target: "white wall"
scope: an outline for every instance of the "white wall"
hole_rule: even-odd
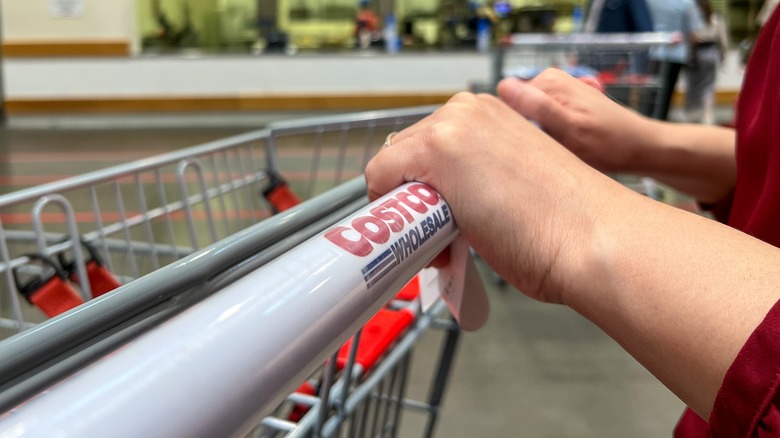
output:
[[[2,0],[2,17],[3,39],[9,42],[26,41],[24,42],[44,41],[49,42],[58,40],[69,41],[109,40],[135,41],[137,24],[136,7],[136,0],[83,0],[84,12],[80,18],[53,18],[50,9],[50,0]]]
[[[7,59],[4,63],[7,99],[42,98],[79,98],[207,96],[226,97],[269,95],[305,95],[393,93],[449,93],[467,89],[471,81],[487,81],[490,76],[490,57],[485,54],[455,54],[379,56],[342,55],[318,56],[205,57],[189,58],[184,57],[83,59]]]
[[[488,54],[451,54],[439,53],[434,55],[416,54],[403,54],[395,56],[352,55],[244,56],[98,58],[64,59],[8,59],[4,61],[6,99],[49,98],[176,97],[224,97],[290,95],[369,94],[447,93],[467,89],[471,82],[488,82],[491,76],[491,60]],[[735,62],[737,53],[731,53],[728,61],[719,73],[717,89],[729,91],[739,90],[744,70]]]

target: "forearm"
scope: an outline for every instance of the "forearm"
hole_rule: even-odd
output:
[[[573,261],[575,274],[567,284],[564,299],[566,303],[601,327],[684,401],[706,419],[710,412],[726,371],[749,336],[780,296],[776,285],[780,284],[780,251],[755,239],[719,224],[638,196],[615,190],[614,205],[596,221],[588,242],[586,256]]]
[[[628,171],[649,176],[702,202],[716,202],[728,195],[733,189],[736,179],[736,167],[735,150],[736,138],[734,129],[699,125],[679,124],[653,121],[647,126],[648,132],[637,141],[644,143],[636,149],[637,153],[631,161],[631,167]]]
[[[501,276],[534,299],[567,304],[599,325],[693,408],[706,418],[726,371],[745,342],[780,294],[780,250],[710,220],[663,205],[630,191],[580,160],[597,149],[585,146],[612,146],[616,139],[645,139],[641,134],[607,136],[570,114],[563,123],[547,120],[556,133],[580,148],[579,153],[566,149],[492,96],[460,93],[433,114],[394,136],[365,169],[369,193],[376,198],[406,181],[422,181],[440,192],[447,199],[462,235]],[[503,96],[518,107],[525,105],[538,106],[520,111],[544,116],[557,108],[540,89],[504,81]],[[660,152],[682,176],[686,154]],[[602,113],[594,105],[584,109],[598,116],[627,114],[606,102]],[[636,131],[646,125],[625,119],[615,129]],[[574,81],[561,72],[546,74],[551,80]],[[604,165],[621,166],[622,156]],[[581,135],[564,135],[570,125]],[[701,167],[707,161],[691,151]],[[604,97],[594,91],[591,96],[596,102]],[[506,87],[517,87],[514,98]],[[593,141],[576,141],[590,134]],[[695,141],[708,135],[692,135]]]

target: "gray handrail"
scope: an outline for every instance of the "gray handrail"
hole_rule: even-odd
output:
[[[74,347],[37,368],[30,369],[29,373],[7,383],[0,391],[0,413],[12,408],[27,399],[111,352],[197,302],[232,283],[248,273],[259,268],[367,204],[368,200],[362,197],[354,201],[285,238],[200,285],[186,290],[182,290],[171,299],[131,317],[111,330]]]
[[[520,34],[512,34],[502,47],[509,48],[520,47],[549,48],[572,47],[587,47],[644,48],[672,44],[674,40],[674,34],[669,32],[647,32],[645,33],[591,33],[555,34],[536,33]]]
[[[439,107],[438,105],[425,106],[387,110],[370,111],[312,118],[297,119],[274,122],[268,125],[268,129],[272,135],[287,134],[292,134],[304,129],[307,132],[311,132],[312,126],[323,127],[327,130],[327,127],[339,127],[345,123],[349,123],[350,127],[363,127],[373,125],[379,125],[397,120],[406,121],[414,121],[427,114],[431,113]]]
[[[324,194],[229,237],[219,242],[121,287],[109,294],[102,296],[31,329],[0,341],[0,392],[17,378],[75,347],[94,338],[145,311],[201,283],[293,233],[365,195],[365,180],[359,177]]]

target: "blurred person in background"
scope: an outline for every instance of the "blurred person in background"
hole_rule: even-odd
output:
[[[641,33],[653,31],[652,17],[645,0],[591,0],[588,4],[585,24],[583,30],[587,33]],[[635,51],[628,55],[618,55],[614,53],[603,53],[596,51],[592,53],[585,53],[580,56],[580,63],[588,65],[602,72],[612,72],[618,75],[628,73],[638,75],[648,74],[648,53]],[[611,90],[611,97],[617,101],[630,106],[635,94],[632,90],[626,87],[618,87]],[[651,105],[644,105],[641,109],[642,113],[649,116],[653,109]]]
[[[661,95],[658,101],[659,108],[655,108],[654,116],[661,120],[667,120],[672,97],[682,68],[690,61],[691,44],[694,33],[700,31],[704,26],[701,15],[693,0],[647,0],[654,26],[654,32],[669,32],[675,35],[675,40],[672,45],[659,47],[651,51],[650,58],[656,61],[660,69],[662,82]]]
[[[455,4],[449,2],[441,4],[441,13],[439,17],[438,42],[441,47],[446,49],[456,47],[459,43],[459,28],[462,23],[462,19],[457,13]]]
[[[694,33],[694,40],[691,63],[686,69],[685,119],[689,122],[699,122],[710,125],[715,123],[714,111],[715,107],[715,88],[718,69],[725,59],[728,43],[727,27],[723,18],[712,10],[712,6],[709,0],[697,0],[697,4],[705,25],[702,29]]]
[[[780,0],[765,0],[762,7],[756,17],[756,22],[760,28],[765,25],[780,2]],[[754,41],[752,38],[748,37],[738,43],[739,57],[742,66],[746,65],[750,56],[753,47]]]
[[[355,36],[357,39],[358,47],[362,49],[366,49],[370,47],[373,42],[378,40],[381,38],[381,34],[379,26],[379,19],[375,13],[370,10],[370,2],[365,0],[360,2],[356,20]]]
[[[653,32],[653,24],[651,15],[645,0],[592,0],[588,3],[584,31],[590,33],[620,33]]]

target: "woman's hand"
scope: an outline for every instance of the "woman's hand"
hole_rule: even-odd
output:
[[[510,79],[500,82],[498,89],[501,98],[523,116],[540,124],[545,131],[590,165],[604,172],[633,173],[652,177],[663,183],[704,202],[718,202],[732,191],[736,180],[735,133],[729,129],[697,125],[666,123],[646,118],[612,101],[599,91],[559,70],[548,69],[528,83]]]
[[[498,91],[501,99],[523,116],[540,124],[545,131],[593,167],[605,172],[641,172],[645,154],[651,153],[658,141],[654,122],[614,102],[598,90],[558,69],[547,69],[531,81],[525,82],[515,79],[506,79],[499,84]]]
[[[564,303],[601,327],[701,416],[707,419],[726,371],[750,335],[778,299],[780,279],[780,250],[708,219],[664,205],[627,190],[589,166],[495,97],[462,93],[432,115],[393,137],[393,144],[381,150],[365,170],[370,196],[376,198],[406,181],[415,180],[429,184],[443,195],[463,236],[500,275],[529,296],[548,302]],[[633,154],[624,142],[641,134],[631,129],[633,114],[612,104],[587,86],[550,72],[544,76],[558,85],[548,94],[532,85],[515,95],[502,83],[502,95],[524,114],[530,114],[552,134],[595,164],[614,165],[615,156],[600,157],[598,153],[619,152],[622,162]],[[686,157],[673,162],[694,163],[694,168],[724,170],[729,161],[724,149],[729,144],[728,132],[682,128],[683,144],[667,157]],[[695,145],[720,138],[720,147],[702,152]],[[693,179],[706,182],[706,171]]]
[[[443,195],[452,207],[455,220],[464,236],[482,257],[501,275],[528,295],[545,301],[562,302],[561,289],[582,261],[594,223],[608,212],[605,203],[613,191],[626,191],[585,164],[494,96],[463,93],[457,95],[431,116],[395,135],[390,146],[382,149],[366,168],[369,195],[374,199],[407,181],[417,181],[429,184]]]

